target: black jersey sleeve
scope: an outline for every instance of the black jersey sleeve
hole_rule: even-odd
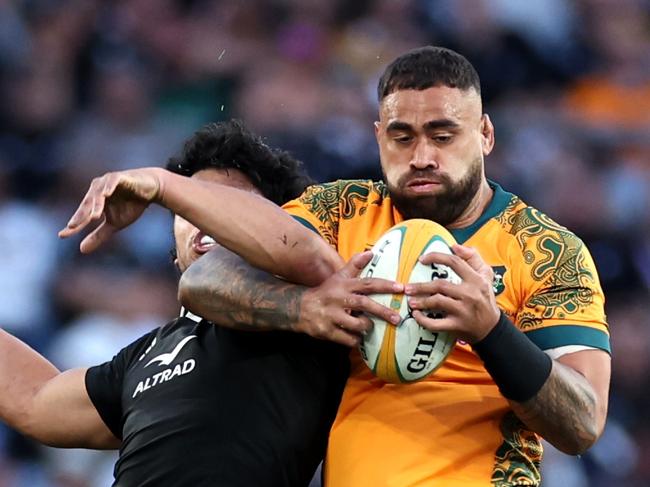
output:
[[[156,330],[143,336],[123,349],[114,356],[112,360],[96,366],[91,367],[86,371],[85,384],[88,395],[103,421],[117,438],[122,439],[122,393],[124,376],[130,366],[146,349],[155,338]]]

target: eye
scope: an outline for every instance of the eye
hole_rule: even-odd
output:
[[[440,144],[445,144],[450,143],[453,139],[453,135],[447,134],[443,135],[436,135],[431,138],[437,143]]]
[[[401,144],[405,144],[409,143],[412,139],[412,137],[408,135],[398,135],[400,136],[396,136],[392,139],[396,142]]]

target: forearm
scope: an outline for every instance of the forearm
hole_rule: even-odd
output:
[[[166,172],[162,178],[159,203],[192,223],[225,247],[240,255],[254,266],[297,283],[308,285],[318,284],[343,264],[342,259],[320,236],[307,229],[276,205],[260,196],[238,189],[213,183],[206,183]]]
[[[473,346],[505,398],[509,400],[513,410],[526,425],[563,452],[576,455],[582,453],[596,441],[603,429],[607,410],[607,395],[609,380],[609,357],[605,352],[595,350],[578,352],[564,356],[554,361],[522,333],[503,313],[499,321],[486,337]]]
[[[604,415],[599,414],[599,406],[597,397],[592,387],[584,377],[573,369],[553,360],[551,373],[539,392],[531,399],[524,402],[510,401],[510,405],[517,416],[532,430],[536,432],[557,448],[567,454],[576,455],[584,452],[597,440],[604,425]]]
[[[299,318],[301,300],[306,287],[286,282],[265,272],[253,267],[237,255],[223,248],[217,247],[191,265],[182,276],[179,285],[179,296],[182,303],[193,312],[219,325],[246,330],[292,330]]]

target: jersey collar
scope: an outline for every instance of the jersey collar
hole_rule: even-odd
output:
[[[488,180],[489,186],[493,189],[494,193],[490,203],[480,217],[472,224],[464,228],[452,229],[448,229],[457,242],[457,243],[462,244],[468,240],[488,221],[503,212],[513,197],[513,194],[506,191],[498,184],[492,181]]]
[[[181,307],[180,313],[180,317],[184,317],[189,319],[198,323],[202,321],[202,318],[194,314],[188,310],[183,307]]]

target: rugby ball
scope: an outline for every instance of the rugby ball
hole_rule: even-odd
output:
[[[397,326],[373,316],[369,316],[375,326],[364,336],[359,347],[362,358],[376,376],[389,383],[406,383],[421,380],[440,367],[455,345],[456,335],[445,332],[432,332],[420,326],[411,315],[406,295],[400,294],[379,294],[369,296],[377,302],[398,312],[402,320]],[[431,252],[452,253],[450,246],[455,243],[454,239],[444,227],[429,220],[413,219],[397,224],[380,237],[372,248],[373,258],[361,272],[361,277],[378,277],[404,283],[429,282],[433,279],[446,279],[456,284],[462,281],[450,267],[440,265],[423,265],[417,260],[420,256]],[[429,310],[428,317],[443,317],[439,311]]]

